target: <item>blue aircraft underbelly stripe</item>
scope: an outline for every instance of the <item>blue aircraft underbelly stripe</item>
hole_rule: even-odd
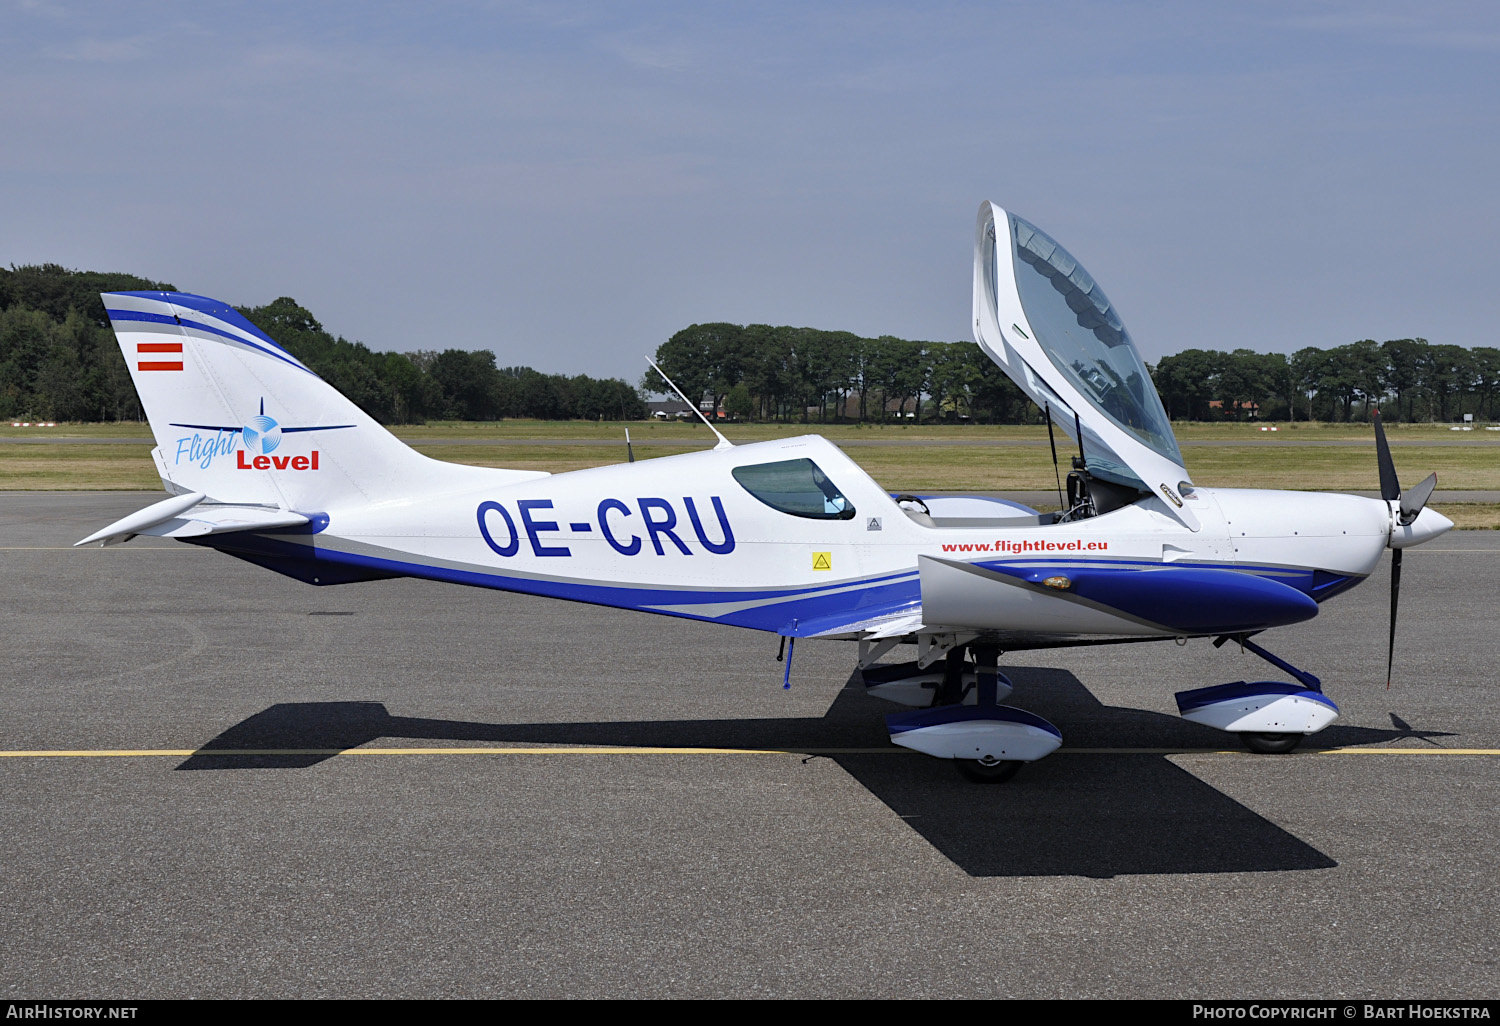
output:
[[[770,631],[790,629],[797,620],[815,620],[837,613],[848,613],[852,621],[864,610],[874,617],[893,607],[916,604],[920,598],[916,569],[861,582],[850,582],[854,589],[829,592],[830,585],[758,591],[712,591],[612,586],[564,580],[544,580],[419,563],[286,542],[257,535],[243,534],[186,540],[196,544],[278,558],[366,568],[400,575],[672,615]],[[765,600],[783,600],[721,614],[697,613],[679,607]]]
[[[920,583],[916,568],[841,586],[829,585],[744,591],[691,590],[623,586],[565,580],[516,577],[499,572],[456,568],[293,543],[258,535],[240,534],[186,540],[195,544],[254,554],[278,560],[362,568],[393,574],[717,622],[761,630],[799,633],[797,623],[807,624],[803,631],[814,633],[838,620],[848,623],[917,608],[920,604]],[[746,602],[763,604],[719,614],[693,612],[691,607]],[[1313,573],[1307,572],[1302,579],[1285,585],[1305,594],[1312,594]],[[1324,584],[1329,593],[1343,590],[1364,578],[1339,579],[1337,589]],[[1177,565],[1139,561],[1140,567],[1164,569]],[[1218,564],[1204,568],[1224,571],[1250,570]],[[1088,561],[1076,561],[1071,566],[1087,571]],[[1010,565],[1007,572],[1015,575],[1017,567]]]
[[[859,609],[868,608],[874,616],[890,605],[903,604],[913,605],[920,601],[920,586],[915,572],[895,581],[873,581],[853,591],[809,595],[807,590],[755,592],[714,592],[635,588],[552,580],[541,580],[407,562],[319,548],[319,558],[419,577],[604,605],[729,624],[768,631],[790,629],[797,620],[809,620],[844,611],[857,618]],[[695,613],[689,607],[762,599],[784,600],[721,614]]]

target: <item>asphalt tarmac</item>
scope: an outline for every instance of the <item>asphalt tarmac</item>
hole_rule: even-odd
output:
[[[1500,696],[1495,693],[1500,534],[1457,531],[1406,554],[1394,687],[1384,689],[1387,571],[1328,605],[1316,620],[1260,638],[1271,650],[1321,675],[1344,717],[1293,756],[1253,756],[1175,715],[1174,690],[1278,673],[1251,657],[1199,641],[1004,656],[1016,688],[1010,701],[1059,725],[1066,747],[1000,786],[969,784],[949,765],[891,748],[880,717],[894,708],[861,693],[851,644],[803,643],[785,692],[773,638],[730,628],[408,580],[312,588],[205,549],[147,538],[104,549],[66,546],[160,495],[4,493],[0,495],[0,994],[7,998],[578,996],[1492,998],[1500,994]]]

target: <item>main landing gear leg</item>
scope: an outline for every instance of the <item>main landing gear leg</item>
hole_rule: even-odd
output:
[[[960,645],[949,651],[945,658],[942,680],[934,692],[932,706],[956,705],[962,703],[965,697],[964,676],[969,667],[966,658],[966,647]]]

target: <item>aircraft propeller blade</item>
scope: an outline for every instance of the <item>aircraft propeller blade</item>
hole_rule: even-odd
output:
[[[1376,409],[1373,418],[1376,443],[1381,495],[1384,501],[1402,501],[1402,492],[1378,409]],[[1398,612],[1400,574],[1402,550],[1398,548],[1393,550],[1391,574],[1391,589],[1388,644],[1387,689],[1390,690],[1393,667],[1394,644]]]
[[[1435,489],[1437,478],[1435,473],[1431,474],[1418,485],[1406,492],[1401,489],[1378,409],[1373,413],[1382,500],[1398,501],[1398,524],[1408,527],[1417,519]],[[1387,691],[1391,687],[1393,668],[1394,645],[1398,615],[1400,582],[1403,549],[1394,547],[1392,557],[1387,672]]]
[[[1394,645],[1396,630],[1400,584],[1400,578],[1403,550],[1398,548],[1393,550],[1391,570],[1391,588],[1388,648],[1388,657],[1387,690],[1390,690],[1392,676]]]
[[[1435,488],[1438,476],[1434,472],[1416,486],[1403,493],[1400,498],[1400,516],[1399,521],[1404,527],[1412,524],[1425,506]]]
[[[1385,501],[1398,500],[1401,496],[1401,490],[1392,458],[1378,409],[1374,412],[1374,424],[1379,470],[1381,496]]]

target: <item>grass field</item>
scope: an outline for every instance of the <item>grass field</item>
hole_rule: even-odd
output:
[[[1500,503],[1433,503],[1433,508],[1454,520],[1457,530],[1500,530]]]
[[[508,420],[495,422],[435,422],[424,425],[395,427],[394,433],[411,443],[494,440],[498,444],[514,439],[598,440],[602,443],[622,443],[628,427],[633,440],[650,443],[679,441],[690,447],[700,444],[706,430],[697,422],[613,422]],[[734,442],[753,441],[816,433],[834,440],[929,441],[981,441],[1047,443],[1045,427],[1004,425],[824,424],[783,424],[722,423],[720,427]],[[1284,440],[1307,442],[1369,440],[1374,437],[1369,424],[1277,423],[1277,432],[1263,431],[1255,423],[1211,423],[1177,422],[1172,427],[1185,448],[1200,442],[1244,441],[1247,445]],[[13,428],[8,421],[0,422],[0,438],[151,438],[145,423],[62,424],[55,428]],[[1394,424],[1386,429],[1395,444],[1419,444],[1424,441],[1458,441],[1500,447],[1500,431],[1485,431],[1483,424],[1471,432],[1455,432],[1443,424]],[[1066,445],[1066,437],[1058,432],[1059,445]]]
[[[963,447],[928,444],[921,446],[850,447],[847,454],[890,490],[947,491],[1045,490],[1054,487],[1053,470],[1047,446]],[[1188,448],[1188,462],[1195,482],[1207,486],[1281,488],[1344,491],[1376,488],[1374,451],[1360,447],[1265,448],[1248,445]],[[158,486],[147,440],[138,444],[36,444],[0,446],[0,489],[47,490],[139,489]],[[624,444],[443,445],[417,441],[414,448],[434,458],[473,465],[560,472],[624,461]],[[1436,470],[1443,489],[1500,490],[1500,450],[1486,446],[1438,447],[1413,446],[1399,448],[1394,455],[1404,480],[1415,481]],[[701,443],[642,447],[637,458],[654,458],[705,448]]]
[[[889,491],[1042,491],[1055,487],[1045,429],[1032,427],[949,426],[723,425],[733,441],[749,441],[816,432],[848,445],[847,453]],[[1176,425],[1194,481],[1205,486],[1285,488],[1340,491],[1369,490],[1378,486],[1372,434],[1368,426],[1285,424],[1278,433],[1261,432],[1256,425]],[[576,422],[507,421],[496,423],[442,423],[398,429],[397,434],[430,457],[466,464],[559,472],[624,461],[624,430],[628,425],[640,460],[705,449],[710,439],[701,425],[666,423],[599,424]],[[0,436],[32,439],[32,444],[0,444],[0,490],[152,490],[160,487],[151,459],[149,429],[138,424],[64,425],[54,429],[15,429],[3,424]],[[1390,429],[1398,471],[1409,484],[1436,470],[1444,490],[1500,490],[1500,432],[1455,433],[1440,425],[1399,425]],[[1500,528],[1500,504],[1464,503],[1438,506],[1463,527]],[[51,441],[63,438],[88,439],[139,438],[139,445]],[[1279,440],[1313,443],[1294,446],[1267,444]],[[973,443],[994,441],[994,449]]]

